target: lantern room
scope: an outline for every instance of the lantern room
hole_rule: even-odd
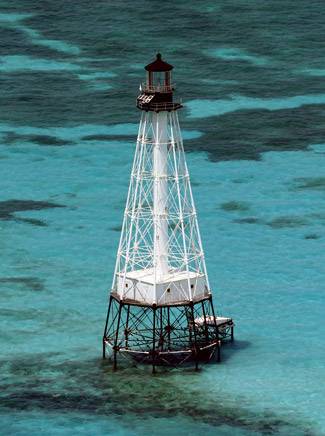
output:
[[[157,53],[155,61],[144,67],[147,72],[146,82],[141,84],[140,88],[141,92],[137,99],[137,107],[142,110],[149,111],[156,111],[154,112],[177,110],[183,106],[178,102],[173,102],[173,95],[174,87],[171,81],[171,72],[173,66],[164,61],[160,53]]]
[[[154,92],[172,92],[171,79],[171,71],[173,68],[173,66],[162,60],[161,54],[158,53],[155,61],[147,65],[145,69],[147,72],[147,78],[146,87],[148,91],[152,90]]]

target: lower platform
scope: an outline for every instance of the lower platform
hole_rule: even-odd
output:
[[[113,361],[113,366],[116,370],[118,356],[130,357],[137,362],[151,364],[154,372],[157,365],[177,367],[182,364],[193,362],[198,367],[199,362],[206,362],[215,357],[218,362],[221,358],[221,345],[223,341],[234,339],[234,325],[231,318],[219,317],[215,316],[211,297],[194,303],[190,303],[180,306],[165,306],[161,307],[136,305],[124,302],[111,295],[103,339],[103,357],[110,356]]]

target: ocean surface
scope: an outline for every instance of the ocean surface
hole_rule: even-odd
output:
[[[1,249],[0,278],[0,418],[2,435],[167,435],[325,435],[325,70],[325,4],[320,0],[130,1],[0,0],[0,245]],[[236,342],[223,348],[223,363],[206,365],[197,373],[190,369],[163,372],[153,377],[147,368],[130,366],[113,373],[110,364],[101,360],[101,340],[120,229],[140,112],[134,107],[139,85],[144,77],[143,66],[153,60],[158,50],[174,67],[174,80],[184,104],[180,117],[211,284],[218,313],[235,318]]]

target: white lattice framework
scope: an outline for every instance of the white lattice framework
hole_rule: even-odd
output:
[[[210,291],[201,240],[179,124],[177,111],[165,111],[157,113],[149,111],[142,113],[130,182],[112,287],[112,291],[122,299],[130,300],[149,305],[179,304],[190,301],[196,301],[210,296]]]

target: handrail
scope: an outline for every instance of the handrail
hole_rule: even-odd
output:
[[[174,88],[174,85],[159,85],[161,84],[155,85],[149,85],[146,83],[142,83],[141,86],[142,91],[147,92],[151,92],[168,93],[172,92]]]
[[[141,100],[137,100],[137,107],[141,109],[143,108],[146,109],[157,111],[165,110],[168,111],[178,109],[182,107],[182,104],[179,102],[166,102],[156,103],[152,102],[148,103],[142,102]]]

